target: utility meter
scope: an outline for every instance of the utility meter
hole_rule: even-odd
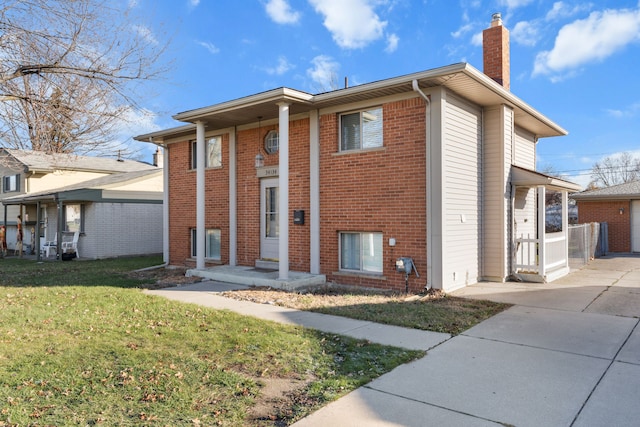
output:
[[[396,261],[396,272],[405,274],[405,292],[408,293],[408,281],[409,275],[415,271],[416,277],[420,277],[417,270],[412,258],[408,257],[399,257]]]

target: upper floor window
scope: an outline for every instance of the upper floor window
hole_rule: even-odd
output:
[[[7,176],[3,177],[3,192],[15,192],[20,191],[20,174],[16,174],[16,175]]]
[[[222,167],[222,136],[216,136],[206,140],[205,153],[205,167],[209,168]],[[197,141],[192,141],[191,146],[191,169],[197,169]]]
[[[383,134],[382,107],[346,114],[340,115],[340,127],[341,131],[340,140],[340,151],[374,148],[383,146]]]
[[[276,153],[279,149],[279,134],[277,130],[272,130],[267,133],[264,142],[264,146],[265,150],[268,154],[272,154]]]

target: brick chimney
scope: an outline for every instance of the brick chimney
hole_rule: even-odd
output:
[[[509,32],[502,24],[501,13],[493,13],[490,28],[483,30],[483,72],[488,76],[503,86],[506,90],[510,90],[510,60],[509,37]]]

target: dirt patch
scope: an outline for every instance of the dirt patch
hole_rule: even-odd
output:
[[[159,267],[149,269],[139,270],[129,273],[129,277],[141,280],[147,280],[153,282],[143,285],[147,289],[153,290],[195,283],[202,281],[201,277],[192,276],[188,277],[185,275],[187,270],[186,268],[179,268],[173,267],[169,268],[163,267]]]
[[[270,426],[287,426],[295,416],[294,408],[301,403],[301,399],[307,399],[305,390],[311,379],[305,380],[286,378],[261,378],[256,381],[261,387],[260,393],[256,399],[256,401],[249,414],[247,420],[251,425]]]
[[[306,310],[330,306],[336,307],[343,306],[351,306],[361,304],[381,304],[389,302],[399,302],[422,301],[438,299],[445,297],[445,293],[433,290],[424,294],[412,295],[401,293],[394,293],[367,291],[345,287],[336,287],[326,286],[299,292],[286,291],[268,287],[253,287],[248,289],[229,291],[221,294],[225,297],[258,303],[275,305],[302,310]]]

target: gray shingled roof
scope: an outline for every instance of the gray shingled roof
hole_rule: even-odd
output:
[[[640,199],[640,181],[632,181],[634,182],[625,183],[613,186],[598,189],[590,190],[572,194],[571,197],[576,200],[607,199]]]
[[[93,171],[109,173],[128,172],[144,170],[157,169],[158,168],[150,164],[134,160],[126,160],[120,161],[111,158],[83,156],[72,154],[63,154],[57,153],[49,154],[42,152],[27,150],[21,150],[4,148],[4,150],[18,161],[26,166],[30,170],[48,171],[61,170]]]
[[[145,178],[157,174],[162,174],[162,168],[155,167],[152,169],[139,171],[119,173],[105,176],[58,188],[45,190],[40,192],[18,195],[4,199],[3,202],[8,204],[12,202],[34,200],[64,192],[76,190],[91,189],[106,189],[114,185]]]

